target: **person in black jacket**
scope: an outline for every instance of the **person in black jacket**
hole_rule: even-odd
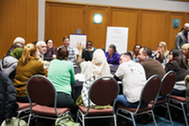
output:
[[[17,103],[16,102],[16,90],[13,84],[10,79],[9,79],[7,75],[6,75],[2,72],[0,70],[0,124],[1,124],[3,120],[11,118],[16,111],[17,111],[18,107]]]
[[[171,70],[175,72],[176,74],[176,82],[172,91],[172,95],[182,96],[185,97],[186,87],[185,82],[184,84],[184,80],[187,74],[188,76],[189,74],[189,68],[187,62],[187,61],[183,56],[182,52],[178,49],[171,49],[169,53],[169,61],[166,65],[165,67],[165,71],[167,72]]]

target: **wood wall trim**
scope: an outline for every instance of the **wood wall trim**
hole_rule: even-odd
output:
[[[69,2],[65,1],[67,2],[64,1],[52,0],[45,0],[45,3],[55,3],[60,4],[58,3],[65,4],[73,5],[71,4],[76,5],[87,5],[85,4],[74,2]]]

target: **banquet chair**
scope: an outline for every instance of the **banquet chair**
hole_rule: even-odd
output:
[[[114,78],[108,77],[103,77],[94,81],[92,85],[90,87],[88,94],[88,107],[80,106],[78,106],[77,117],[77,122],[78,120],[78,119],[82,122],[83,126],[85,126],[85,120],[88,119],[106,118],[114,118],[114,124],[115,126],[117,125],[116,123],[115,106],[115,100],[119,92],[119,87],[116,80]],[[105,105],[109,105],[113,103],[113,108],[97,109],[90,108],[90,100],[95,104],[98,106],[98,105],[102,106]]]
[[[30,109],[30,103],[26,103],[16,102],[18,104],[17,117],[22,118],[22,119],[28,117],[29,117]],[[32,103],[32,106],[35,106],[36,104],[37,103]],[[25,114],[23,116],[20,114]]]
[[[30,112],[28,122],[28,126],[29,126],[31,118],[32,117],[42,118],[46,119],[50,119],[54,120],[59,117],[64,113],[68,113],[70,109],[71,108],[57,108],[56,105],[57,101],[56,96],[57,94],[55,88],[50,80],[44,76],[40,75],[35,75],[31,77],[30,77],[26,85],[26,89],[28,96],[28,97],[30,104]],[[37,104],[34,106],[32,106],[32,102],[34,102]],[[54,104],[53,108],[49,106],[53,105]]]
[[[171,100],[170,105],[171,106],[182,111],[183,113],[186,126],[188,126],[188,124],[186,112],[185,108],[188,102],[189,102],[186,98],[187,97],[183,97],[174,95],[170,95],[170,102]]]
[[[156,100],[158,96],[158,94],[160,90],[161,84],[161,80],[159,76],[157,75],[153,75],[147,80],[145,85],[141,93],[141,95],[137,108],[134,108],[123,106],[119,104],[117,104],[117,109],[116,113],[117,117],[120,116],[133,122],[133,125],[136,126],[135,117],[135,116],[145,114],[147,113],[148,114],[151,112],[153,119],[154,125],[156,126],[156,122],[153,110],[155,103]],[[147,103],[148,105],[145,107],[140,107],[143,105]],[[154,101],[153,104],[151,104],[149,103],[153,100]],[[129,115],[131,116],[126,116]]]
[[[176,73],[174,71],[170,71],[166,73],[161,80],[162,84],[158,98],[156,102],[155,107],[158,106],[162,106],[167,108],[167,110],[171,124],[173,124],[171,115],[169,105],[170,99],[170,95],[174,86],[174,85],[176,81]]]

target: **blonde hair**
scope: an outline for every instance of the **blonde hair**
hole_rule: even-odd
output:
[[[24,50],[21,58],[20,59],[22,64],[24,64],[24,65],[28,63],[28,61],[30,61],[31,56],[35,56],[36,50],[36,46],[33,44],[30,43],[28,44],[25,46],[24,45]]]
[[[182,49],[187,49],[188,51],[189,47],[189,44],[187,43],[186,43],[182,45]]]
[[[165,57],[169,54],[169,51],[168,51],[166,42],[162,41],[159,43],[162,47],[163,49],[164,58]]]

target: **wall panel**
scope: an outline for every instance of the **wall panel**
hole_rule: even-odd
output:
[[[77,29],[81,29],[81,31],[84,35],[85,31],[85,27],[84,27],[86,22],[85,21],[85,6],[79,5],[65,4],[47,3],[46,6],[46,24],[45,26],[46,30],[45,39],[50,38],[52,38],[54,41],[55,46],[59,46],[63,44],[62,42],[62,38],[65,36],[69,36],[71,32],[72,33],[76,33],[77,31]]]
[[[81,4],[58,2],[48,1],[50,2],[46,2],[46,31],[45,29],[46,34],[46,38],[54,38],[56,46],[62,45],[62,37],[66,35],[69,36],[70,33],[75,33],[77,28],[81,29],[82,33],[87,34],[87,40],[93,41],[95,47],[100,48],[105,48],[106,38],[106,34],[107,26],[129,27],[128,46],[128,50],[132,50],[134,45],[137,43],[141,44],[143,46],[147,46],[155,50],[157,49],[157,46],[160,41],[165,41],[168,45],[168,49],[175,47],[174,41],[176,35],[179,31],[184,22],[188,20],[189,14],[185,12],[177,12],[154,10],[142,9],[132,8],[116,7],[95,5]],[[103,20],[102,24],[94,24],[93,19],[94,13],[101,13],[103,16]],[[176,29],[172,28],[172,22],[174,18],[179,18],[181,23],[179,28]]]
[[[175,40],[176,36],[180,31],[182,27],[183,29],[184,21],[184,13],[182,13],[170,12],[169,17],[170,21],[169,19],[169,39],[168,44],[167,44],[169,49],[175,48]],[[179,19],[180,21],[180,23],[179,28],[173,28],[173,20],[175,19]]]
[[[25,37],[28,43],[30,43],[38,40],[38,0],[26,0],[26,27],[25,25],[26,29],[26,37]]]
[[[139,43],[141,42],[137,42],[136,38],[137,32],[137,28],[138,14],[138,10],[130,9],[123,9],[113,8],[112,11],[112,26],[128,27],[129,28],[128,39],[128,45],[127,49],[132,51],[133,48],[135,44]]]
[[[188,22],[189,24],[189,13],[186,13],[185,22]]]
[[[109,23],[110,18],[109,15],[110,11],[109,13],[109,8],[107,7],[101,7],[89,6],[88,8],[88,12],[87,29],[87,34],[88,40],[93,41],[94,44],[93,45],[98,48],[103,48],[105,47],[106,39],[106,33],[107,27]],[[93,21],[94,13],[101,13],[103,17],[102,22],[102,24],[94,24]]]
[[[21,37],[25,38],[26,42],[27,43],[32,41],[37,40],[37,25],[38,19],[37,21],[38,4],[38,0],[27,1],[23,0],[1,0],[0,3],[0,29],[1,27],[0,33],[0,37],[1,49],[0,58],[2,58],[6,53],[12,44],[14,40],[17,36],[21,36]],[[32,8],[31,6],[32,4]]]
[[[95,47],[100,48],[105,48],[107,26],[112,26],[129,27],[128,50],[132,50],[133,46],[137,43],[141,44],[143,46],[148,46],[154,50],[157,48],[157,44],[161,41],[167,42],[169,50],[170,49],[175,47],[175,42],[174,44],[176,34],[178,33],[185,22],[189,22],[189,12],[178,12],[166,11],[152,10],[132,8],[116,7],[106,6],[93,5],[57,2],[46,2],[45,29],[45,39],[50,38],[54,39],[56,46],[62,45],[62,37],[66,35],[69,36],[70,33],[76,33],[77,29],[81,29],[82,34],[87,34],[88,38],[86,39],[93,41]],[[26,43],[32,42],[37,40],[38,36],[38,0],[0,0],[0,37],[1,49],[0,58],[2,58],[12,44],[13,40],[18,36],[24,37],[26,39]],[[93,17],[94,13],[99,13],[103,14],[103,24],[93,24]],[[180,19],[180,27],[176,29],[172,27],[173,19],[176,18]]]
[[[168,40],[168,21],[167,12],[156,11],[142,10],[141,14],[140,27],[140,32],[139,30],[140,38],[142,46],[147,46],[151,48],[152,50],[156,50],[157,48],[157,46],[160,41],[164,41],[167,42]]]

